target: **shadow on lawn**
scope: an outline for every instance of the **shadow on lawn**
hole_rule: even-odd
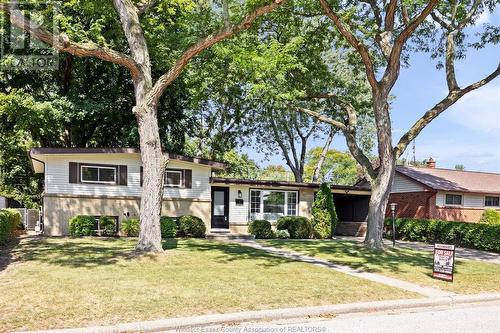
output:
[[[95,238],[91,237],[74,239],[70,238],[49,238],[41,237],[37,239],[29,242],[22,242],[19,246],[19,251],[22,255],[19,261],[38,261],[54,265],[70,267],[88,267],[88,268],[106,265],[113,265],[122,260],[129,260],[139,258],[155,258],[153,254],[141,253],[134,250],[134,243],[130,240],[124,240],[117,238]]]
[[[0,246],[0,272],[4,270],[12,263],[18,261],[18,257],[15,250],[17,246],[18,246],[20,242],[20,238],[16,237],[8,242],[7,244]]]
[[[229,242],[205,241],[186,239],[183,246],[190,251],[209,252],[214,256],[213,261],[218,263],[227,264],[236,261],[246,260],[249,261],[255,261],[255,265],[263,267],[272,267],[284,264],[293,263],[293,260],[268,253],[267,252],[238,244]]]
[[[348,266],[352,268],[375,273],[385,270],[390,270],[394,272],[406,272],[400,265],[405,264],[414,267],[422,267],[428,270],[428,276],[432,276],[432,268],[433,266],[432,253],[411,250],[399,248],[386,247],[384,251],[371,250],[364,247],[360,244],[355,242],[332,240],[323,240],[319,241],[315,240],[302,241],[286,240],[272,240],[265,243],[278,248],[285,248],[314,257],[319,256],[335,264],[339,264]],[[455,261],[455,267],[464,263],[460,261]]]

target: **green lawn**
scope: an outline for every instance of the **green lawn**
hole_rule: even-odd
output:
[[[383,252],[366,249],[361,244],[347,241],[325,240],[270,240],[261,242],[275,247],[288,249],[305,254],[363,270],[381,274],[419,284],[423,286],[428,286],[458,293],[469,294],[484,292],[500,292],[500,284],[498,280],[500,273],[500,265],[469,260],[456,260],[454,282],[449,282],[438,280],[432,278],[432,253],[388,246]]]
[[[44,238],[36,240],[24,240],[11,251],[1,250],[0,281],[0,331],[56,328],[106,324],[220,312],[274,308],[282,306],[305,306],[375,300],[419,297],[414,294],[352,277],[327,269],[304,263],[299,263],[236,244],[215,242],[204,240],[172,240],[165,244],[166,253],[159,255],[138,255],[134,250],[135,240],[131,239],[63,238]]]

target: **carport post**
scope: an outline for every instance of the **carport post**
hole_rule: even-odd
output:
[[[396,215],[397,203],[391,203],[390,206],[392,214],[392,234],[393,242],[393,246],[394,248],[396,243],[395,236],[395,219]]]

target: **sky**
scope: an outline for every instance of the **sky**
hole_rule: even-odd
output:
[[[468,94],[430,123],[418,136],[415,143],[417,161],[432,157],[437,163],[437,167],[452,168],[461,163],[468,170],[500,172],[500,78],[497,78],[487,85]],[[410,67],[402,69],[399,79],[392,92],[395,97],[391,112],[394,143],[406,132],[410,126],[430,108],[447,95],[447,88],[444,70],[436,70],[436,61],[432,61],[428,54],[417,53],[411,56]],[[456,62],[458,84],[463,87],[482,78],[494,70],[500,61],[500,44],[479,50],[469,49],[466,59]],[[247,153],[262,166],[273,164],[286,165],[279,153],[269,158],[251,148],[243,148],[243,152]],[[500,24],[500,6],[492,13],[482,15],[479,23]],[[343,136],[336,136],[332,145],[334,149],[347,150]],[[323,139],[310,142],[309,148],[323,145]],[[411,146],[403,156],[412,159]]]

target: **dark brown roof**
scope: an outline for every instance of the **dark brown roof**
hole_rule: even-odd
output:
[[[500,193],[500,174],[483,172],[469,171],[463,171],[448,169],[421,167],[397,166],[396,171],[434,190],[462,192],[487,193]]]
[[[71,154],[140,154],[140,150],[136,148],[32,148],[29,155],[32,156],[36,155]],[[192,157],[165,152],[165,154],[169,159],[183,161],[199,164],[202,164],[210,166],[214,168],[223,169],[226,167],[224,163],[204,159],[200,158]]]
[[[211,177],[211,183],[230,184],[237,184],[248,185],[278,187],[292,187],[315,188],[319,188],[321,184],[315,183],[304,183],[285,181],[265,180],[243,179],[232,178],[216,177]],[[352,191],[370,191],[369,187],[354,186],[336,185],[331,185],[332,190],[333,189]]]

